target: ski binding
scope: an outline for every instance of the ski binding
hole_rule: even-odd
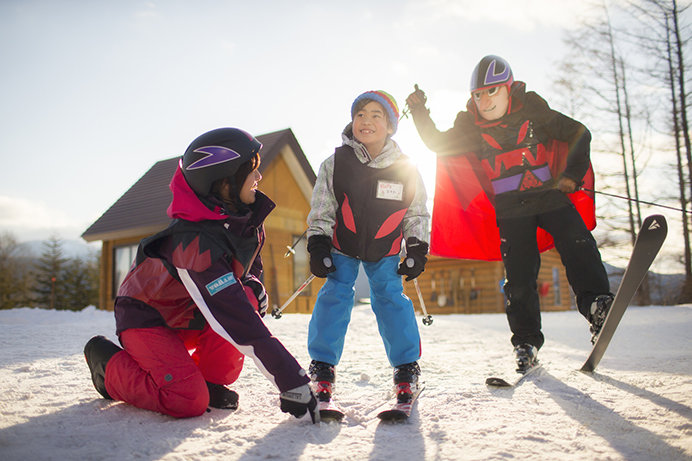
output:
[[[377,416],[381,421],[390,422],[401,422],[407,420],[411,415],[413,407],[424,387],[422,383],[419,383],[413,391],[412,398],[409,402],[396,403],[390,408],[379,412]]]

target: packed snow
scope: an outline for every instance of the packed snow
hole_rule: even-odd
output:
[[[232,387],[240,393],[240,408],[236,411],[213,409],[198,418],[179,420],[101,398],[93,388],[81,348],[92,335],[103,334],[114,340],[114,314],[90,307],[81,312],[53,311],[25,308],[0,312],[0,460],[209,460],[311,460],[360,459],[463,460],[554,459],[567,460],[692,460],[692,305],[631,307],[626,313],[601,364],[593,375],[577,371],[591,349],[587,324],[575,311],[543,313],[546,343],[538,355],[544,366],[515,389],[490,389],[484,383],[489,375],[513,376],[513,361],[506,318],[501,314],[435,315],[432,326],[419,325],[423,341],[422,373],[425,387],[407,423],[380,423],[375,414],[390,395],[392,370],[387,362],[369,305],[355,307],[342,361],[337,368],[336,397],[347,412],[344,422],[313,425],[307,416],[298,420],[278,410],[278,393],[249,359],[239,380]],[[270,328],[306,368],[309,361],[306,348],[308,315],[288,314],[279,319],[265,318]]]

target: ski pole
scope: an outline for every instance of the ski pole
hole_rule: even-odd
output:
[[[415,84],[414,87],[415,93],[418,93],[419,97],[421,97],[423,105],[424,105],[427,100],[427,99],[423,91],[419,89],[418,84]],[[408,118],[408,116],[411,112],[411,110],[407,102],[406,105],[402,111],[402,113],[399,119],[400,122],[403,118]]]
[[[307,232],[307,228],[301,235],[293,244],[292,246],[287,246],[287,251],[284,256],[284,258],[288,258],[287,257],[292,254],[295,255],[295,248],[298,243],[304,238]]]
[[[422,320],[422,323],[427,326],[431,325],[433,323],[433,319],[427,312],[422,294],[419,285],[417,278],[413,280],[416,291],[419,299],[424,316]]]
[[[580,189],[587,192],[597,193],[603,195],[621,199],[629,201],[636,202],[652,206],[654,206],[682,212],[687,213],[691,213],[691,211],[685,209],[668,206],[651,202],[638,199],[631,198],[623,196],[590,189],[584,188]]]
[[[272,310],[272,316],[277,319],[281,318],[282,314],[281,313],[305,288],[312,282],[316,275],[311,274],[300,286],[288,299],[280,308],[276,308]]]
[[[316,275],[311,274],[300,286],[289,298],[280,308],[272,310],[272,316],[277,319],[281,318],[282,314],[281,313],[314,279]],[[325,257],[323,260],[323,264],[328,268],[332,266],[332,261],[330,257]]]

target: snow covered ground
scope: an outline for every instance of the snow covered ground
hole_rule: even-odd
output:
[[[315,460],[326,459],[497,460],[520,459],[601,460],[692,460],[692,306],[629,308],[601,364],[593,375],[577,372],[590,348],[587,324],[576,312],[543,313],[546,342],[539,355],[545,366],[515,390],[490,389],[483,383],[490,374],[513,375],[508,328],[503,314],[435,316],[432,326],[419,325],[423,339],[422,369],[426,387],[409,422],[402,424],[380,424],[376,418],[377,409],[390,390],[391,374],[369,305],[355,307],[342,364],[338,365],[336,394],[348,413],[344,423],[312,425],[307,417],[297,420],[279,411],[277,392],[249,360],[235,388],[241,396],[239,411],[213,410],[195,419],[179,420],[101,399],[92,386],[81,348],[92,335],[103,334],[114,339],[113,313],[88,308],[80,313],[31,309],[0,311],[0,460],[209,460]],[[307,315],[289,314],[280,319],[266,319],[271,329],[306,366],[309,361],[306,349]]]

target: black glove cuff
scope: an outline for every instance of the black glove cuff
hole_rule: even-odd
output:
[[[415,237],[409,237],[406,242],[406,256],[411,257],[415,260],[427,259],[426,256],[428,252],[429,248],[428,243],[422,241]]]
[[[313,235],[308,238],[307,248],[308,252],[312,254],[314,253],[318,255],[324,254],[328,255],[330,253],[332,246],[332,241],[331,237],[324,235]]]
[[[309,260],[311,273],[318,277],[323,278],[327,277],[328,274],[336,270],[333,264],[331,253],[332,241],[330,237],[323,235],[316,235],[309,237],[307,246],[310,256]]]
[[[263,290],[264,291],[260,281],[251,276],[246,276],[242,281],[242,282],[245,286],[249,286],[252,290],[256,297],[260,297],[259,296]]]

